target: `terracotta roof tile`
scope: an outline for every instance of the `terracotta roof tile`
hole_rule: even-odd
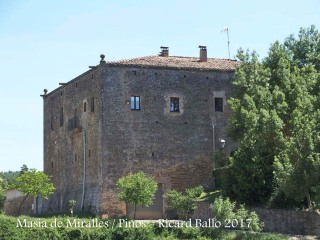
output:
[[[106,65],[117,66],[133,66],[150,67],[173,68],[188,69],[209,70],[232,71],[234,71],[239,62],[234,60],[213,58],[208,58],[206,62],[200,62],[198,58],[192,57],[168,56],[170,57],[154,56],[148,56],[144,57],[129,59],[117,61],[107,62]]]

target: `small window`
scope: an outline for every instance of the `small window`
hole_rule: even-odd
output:
[[[60,126],[63,126],[64,119],[63,108],[60,108]]]
[[[179,107],[179,98],[175,97],[171,97],[170,100],[170,112],[180,112]]]
[[[51,162],[51,167],[53,170],[53,162]]]
[[[92,113],[95,109],[95,100],[92,96],[91,101],[91,111]]]
[[[78,121],[77,117],[78,119],[77,113],[77,109],[74,110],[73,126],[75,128],[79,127],[78,126]]]
[[[87,109],[86,103],[85,101],[83,105],[84,112],[86,112],[86,107]]]
[[[131,96],[131,110],[140,110],[140,96]]]
[[[75,154],[74,156],[74,160],[76,163],[77,159],[77,154]]]
[[[218,112],[223,112],[223,98],[215,98],[215,111]]]

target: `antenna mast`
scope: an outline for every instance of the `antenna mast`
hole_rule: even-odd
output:
[[[231,30],[227,27],[225,27],[222,31],[222,32],[226,32],[227,33],[228,43],[227,41],[228,45],[228,50],[229,58],[230,60],[230,45],[229,34],[229,30]]]

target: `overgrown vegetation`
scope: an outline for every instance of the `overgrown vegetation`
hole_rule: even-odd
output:
[[[6,194],[4,188],[5,182],[0,176],[0,214],[3,211],[4,205],[6,198]]]
[[[162,227],[157,224],[147,224],[143,227],[130,227],[120,226],[117,220],[112,228],[113,220],[97,219],[97,221],[108,222],[108,227],[67,227],[68,220],[72,222],[80,219],[63,217],[41,219],[42,222],[46,222],[48,227],[34,227],[30,228],[26,227],[17,227],[18,219],[29,221],[39,221],[39,219],[22,216],[16,218],[0,215],[0,239],[6,240],[13,239],[25,240],[34,239],[56,239],[67,240],[71,239],[80,240],[95,239],[130,240],[151,240],[156,239],[160,240],[197,239],[205,240],[214,239],[237,240],[245,240],[249,239],[260,240],[274,240],[278,239],[282,240],[289,239],[283,235],[251,233],[253,232],[233,231],[219,230],[212,228],[187,227],[173,228]],[[60,227],[50,227],[50,225],[56,223],[62,222],[64,224]],[[88,218],[86,219],[81,219],[81,221],[88,222],[92,221],[93,219]]]
[[[300,30],[297,38],[292,35],[282,43],[276,42],[272,45],[266,58],[260,61],[255,51],[251,53],[240,50],[237,56],[241,63],[236,71],[233,82],[235,91],[229,102],[234,113],[229,128],[229,133],[232,138],[240,142],[240,146],[229,159],[228,167],[223,166],[223,170],[219,169],[214,173],[222,187],[226,195],[242,203],[257,204],[267,204],[285,206],[292,204],[301,207],[306,203],[306,207],[311,208],[320,203],[320,189],[319,185],[320,173],[320,100],[319,96],[320,88],[320,34],[314,25],[309,28]],[[270,199],[278,201],[270,203]],[[282,195],[284,198],[275,198]]]
[[[0,176],[5,182],[5,186],[9,185],[13,183],[13,179],[19,176],[20,172],[18,171],[8,171],[6,172],[0,172]]]
[[[200,197],[200,196],[203,191],[203,187],[201,186],[200,186],[192,188],[186,189],[185,193],[179,192],[175,190],[172,190],[168,191],[164,197],[167,201],[169,207],[172,209],[176,210],[182,219],[186,219],[187,217],[193,213],[196,208],[197,207],[195,202],[196,198]]]
[[[248,212],[243,204],[236,208],[236,202],[231,202],[229,198],[223,199],[221,195],[220,197],[215,199],[214,203],[209,206],[214,215],[214,218],[227,224],[231,227],[229,228],[237,229],[241,228],[247,230],[258,232],[262,231],[264,225],[260,221],[258,215],[254,212]]]

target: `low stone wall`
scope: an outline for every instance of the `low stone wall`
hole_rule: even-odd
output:
[[[250,208],[249,211],[255,211],[258,215],[260,219],[264,223],[264,227],[263,231],[270,232],[274,232],[288,234],[313,235],[320,236],[320,213],[316,212],[296,211],[273,209]],[[195,219],[199,219],[206,220],[214,217],[209,208],[210,202],[198,202],[197,205],[198,207],[191,218]]]
[[[6,215],[17,216],[19,215],[19,209],[20,205],[25,197],[26,196],[21,196],[7,200],[6,201],[4,207],[4,212]],[[27,197],[27,198],[24,202],[21,208],[20,215],[30,215],[33,213],[32,206],[33,202],[34,204],[34,198],[32,197]]]
[[[289,234],[315,235],[320,236],[320,214],[316,212],[297,211],[293,211],[276,209],[267,209],[253,208],[249,209],[256,212],[264,223],[264,231],[273,232],[277,232]]]

